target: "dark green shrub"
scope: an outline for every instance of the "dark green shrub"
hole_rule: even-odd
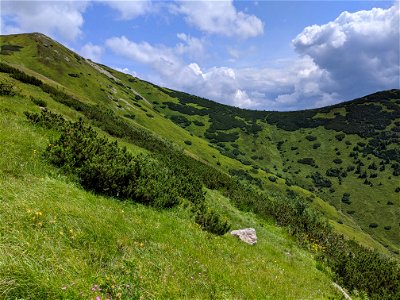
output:
[[[324,177],[318,172],[311,174],[311,177],[313,181],[315,186],[318,187],[325,188],[323,187],[329,188],[333,185],[332,184],[330,180]]]
[[[376,223],[372,223],[368,225],[370,226],[368,227],[373,228],[377,228],[379,225]]]
[[[206,125],[202,122],[197,120],[194,120],[193,123],[194,124],[197,126],[204,126]]]
[[[134,114],[130,113],[131,114],[125,114],[124,117],[134,120],[136,117]]]
[[[66,121],[61,115],[52,113],[53,112],[47,111],[43,111],[40,115],[35,113],[25,112],[24,113],[26,116],[28,120],[34,124],[37,124],[45,128],[61,131],[70,126],[70,122]]]
[[[385,226],[384,229],[387,230],[391,230],[391,226]]]
[[[335,135],[335,137],[338,141],[342,141],[345,137],[346,135],[344,133],[340,133],[340,134]]]
[[[203,206],[201,206],[198,210],[195,215],[195,222],[200,225],[201,228],[206,231],[219,235],[223,235],[230,230],[231,227],[227,220],[222,220],[220,216],[218,214],[211,210]]]
[[[319,143],[314,143],[312,147],[314,148],[312,149],[317,149],[322,145]]]
[[[69,76],[74,78],[78,78],[81,76],[79,74],[73,73],[68,73]]]
[[[341,164],[343,162],[342,159],[338,158],[337,158],[332,161],[336,164]]]
[[[30,99],[32,102],[41,107],[47,107],[47,102],[41,99],[37,98],[35,98],[31,96]]]
[[[312,166],[316,166],[315,160],[312,158],[301,158],[303,159],[299,159],[297,162],[299,163],[308,165]]]
[[[317,137],[316,137],[312,135],[307,135],[306,138],[308,141],[313,141],[317,140]]]
[[[183,142],[187,145],[192,145],[192,142],[190,140],[186,140]]]
[[[342,200],[340,200],[344,203],[349,205],[350,203],[351,205],[350,194],[348,193],[344,193],[342,197]]]
[[[5,45],[0,46],[0,54],[11,54],[13,52],[19,52],[23,47],[22,46],[9,44],[5,44]]]
[[[82,122],[72,124],[61,134],[60,138],[54,141],[48,146],[46,156],[52,163],[70,173],[76,175],[83,187],[98,193],[135,201],[159,207],[171,207],[179,203],[179,195],[176,188],[176,181],[172,173],[158,162],[145,156],[134,157],[127,152],[125,148],[120,148],[116,142],[112,143],[103,138],[98,137],[97,133],[92,128],[84,126]]]
[[[0,83],[0,96],[14,96],[16,93],[12,85],[7,83]]]
[[[327,168],[326,174],[327,176],[332,177],[339,177],[341,173],[341,170],[337,168],[329,168],[328,170]]]
[[[268,179],[272,182],[276,182],[276,180],[277,180],[275,176],[269,176]]]
[[[184,128],[188,126],[192,123],[190,120],[183,116],[175,115],[174,115],[169,118],[174,122],[174,123]]]

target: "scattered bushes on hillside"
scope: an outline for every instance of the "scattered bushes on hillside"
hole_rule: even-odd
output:
[[[208,130],[205,134],[205,137],[210,140],[210,141],[215,143],[220,142],[235,142],[239,137],[239,133],[235,132],[230,133],[228,132],[218,131],[214,133],[209,133]]]

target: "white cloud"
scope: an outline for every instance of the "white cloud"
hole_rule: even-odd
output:
[[[240,11],[237,11],[233,4],[233,0],[223,1],[214,1],[200,0],[198,1],[180,1],[175,5],[171,7],[171,12],[176,13],[183,14],[187,22],[200,30],[208,33],[229,36],[236,36],[244,39],[257,36],[263,33],[264,25],[260,19],[253,15],[246,14]]]
[[[118,11],[120,15],[121,19],[128,20],[133,19],[137,17],[154,11],[155,7],[151,0],[132,0],[128,1],[112,0],[101,2]]]
[[[153,46],[146,42],[137,43],[129,40],[124,36],[119,37],[113,37],[107,40],[106,43],[107,47],[117,54],[141,63],[150,66],[164,76],[173,76],[176,71],[178,71],[181,66],[179,59],[174,53],[173,49],[162,46]]]
[[[244,107],[249,108],[256,107],[260,104],[256,102],[252,100],[251,100],[246,91],[241,91],[243,90],[238,89],[235,94],[233,100],[234,107],[235,106],[240,107]]]
[[[398,87],[400,78],[399,23],[399,9],[398,4],[388,9],[374,8],[367,11],[360,11],[353,13],[343,12],[333,21],[323,25],[315,25],[307,27],[292,41],[297,53],[311,57],[320,70],[325,70],[336,84],[337,92],[346,97],[353,97],[379,90]]]
[[[130,68],[124,67],[125,68],[114,67],[114,69],[123,73],[131,75],[135,77],[138,77],[137,73],[135,71],[128,69]]]
[[[88,5],[88,1],[32,1],[2,1],[1,6],[1,12],[2,18],[6,17],[15,25],[2,24],[2,34],[18,33],[25,32],[40,32],[52,36],[56,34],[60,35],[63,39],[71,41],[75,39],[82,34],[81,28],[84,22],[83,13],[86,9]]]
[[[184,33],[178,33],[177,36],[182,42],[177,44],[176,47],[176,52],[179,54],[183,55],[188,55],[189,58],[194,59],[200,59],[204,57],[205,53],[204,40],[187,35]]]
[[[80,53],[83,57],[87,58],[93,60],[91,61],[100,62],[101,60],[101,56],[103,52],[103,48],[101,46],[95,45],[91,43],[87,43],[81,48]]]

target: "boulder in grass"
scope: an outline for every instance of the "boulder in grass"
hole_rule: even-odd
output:
[[[238,238],[244,242],[251,245],[255,245],[257,242],[256,230],[253,228],[247,228],[243,229],[235,230],[231,231],[231,235],[232,235]]]

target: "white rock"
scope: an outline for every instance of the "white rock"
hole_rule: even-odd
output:
[[[242,240],[242,241],[251,245],[255,245],[257,242],[256,230],[253,228],[247,228],[243,229],[235,230],[231,231],[231,235],[232,235]]]

